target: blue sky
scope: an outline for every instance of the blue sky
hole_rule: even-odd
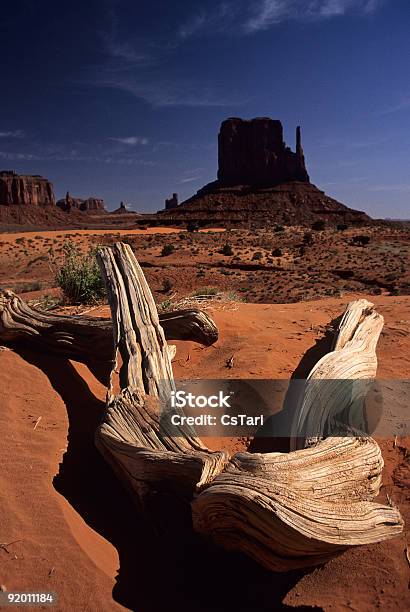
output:
[[[69,189],[73,196],[102,196],[112,209],[122,200],[141,212],[161,209],[165,197],[176,191],[183,200],[217,175],[217,134],[220,122],[230,116],[268,116],[282,120],[288,144],[294,148],[294,128],[300,123],[311,181],[345,203],[376,216],[410,217],[410,3],[406,0],[171,0],[130,1],[112,0],[14,1],[2,5],[1,22],[0,168],[43,175],[52,180],[58,198]]]

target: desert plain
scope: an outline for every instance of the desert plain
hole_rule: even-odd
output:
[[[352,549],[320,567],[277,574],[269,572],[241,554],[227,552],[192,535],[176,534],[156,538],[94,446],[94,433],[104,411],[106,389],[83,364],[23,347],[3,346],[0,352],[1,441],[0,450],[2,504],[0,508],[1,581],[5,590],[42,589],[58,593],[57,609],[91,610],[165,610],[178,599],[178,610],[275,610],[280,609],[327,610],[394,610],[408,608],[410,576],[408,530],[389,542]],[[317,360],[330,349],[329,328],[351,300],[364,297],[374,304],[386,321],[377,349],[379,379],[407,379],[410,361],[409,241],[407,225],[386,224],[357,228],[313,230],[305,227],[276,227],[253,229],[210,228],[194,233],[181,228],[40,230],[0,234],[0,287],[10,288],[33,307],[59,313],[111,316],[106,300],[85,306],[67,304],[54,279],[68,241],[84,252],[119,241],[129,243],[142,267],[160,312],[184,305],[200,307],[213,317],[219,329],[219,340],[209,348],[179,340],[173,366],[175,378],[304,378]],[[385,464],[379,500],[397,505],[406,523],[410,520],[410,439],[406,437],[379,440]],[[205,443],[212,449],[267,451],[274,449],[269,438],[257,445],[248,438],[205,438]]]

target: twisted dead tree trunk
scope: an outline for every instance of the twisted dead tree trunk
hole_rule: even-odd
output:
[[[349,304],[337,328],[333,343],[332,351],[321,358],[308,375],[302,400],[294,419],[292,445],[292,449],[306,447],[324,436],[325,427],[337,435],[354,434],[354,430],[366,431],[367,427],[364,400],[376,376],[377,366],[376,346],[384,324],[384,318],[374,310],[374,305],[363,298]]]
[[[112,365],[113,343],[112,333],[113,327],[110,319],[79,316],[56,315],[32,308],[13,292],[9,290],[0,291],[0,342],[22,344],[26,347],[36,347],[48,353],[53,353],[65,358],[99,366],[94,372],[106,384]],[[208,346],[218,340],[218,329],[210,316],[201,310],[188,309],[159,314],[159,319],[167,340],[189,340]]]
[[[403,523],[398,509],[373,502],[379,491],[383,461],[379,445],[370,437],[353,437],[354,431],[361,422],[366,387],[376,375],[377,361],[375,350],[384,320],[365,299],[349,304],[334,338],[334,350],[319,361],[309,374],[301,403],[295,415],[293,431],[293,447],[307,447],[290,453],[244,454],[235,455],[225,468],[193,502],[194,527],[226,548],[244,551],[269,569],[277,570],[317,564],[352,546],[374,543],[392,537],[402,531]],[[331,431],[333,437],[324,438],[326,431]]]
[[[121,355],[120,378],[120,394],[113,394],[113,368],[106,414],[96,434],[96,444],[131,492],[141,508],[147,509],[146,500],[165,488],[171,494],[192,502],[193,528],[228,549],[241,550],[266,567],[275,571],[322,563],[350,546],[373,543],[393,537],[402,531],[403,523],[398,509],[372,501],[379,491],[383,461],[378,444],[370,437],[332,437],[318,441],[307,448],[287,453],[237,454],[229,458],[225,452],[210,452],[191,429],[180,428],[178,433],[164,431],[159,412],[159,395],[166,397],[173,388],[173,376],[165,341],[151,293],[136,259],[128,245],[117,244],[100,250],[99,260],[107,283],[114,327],[115,361]],[[324,373],[330,377],[374,373],[376,365],[374,352],[381,323],[370,303],[350,306],[341,324],[335,343],[335,353],[329,355]],[[327,415],[338,412],[340,394],[328,396]],[[309,409],[314,409],[313,399],[304,400],[297,422],[304,423]],[[323,377],[320,361],[311,376]],[[342,351],[343,366],[340,370],[337,351]]]
[[[142,271],[129,245],[118,243],[113,248],[106,247],[99,250],[98,257],[106,282],[112,313],[114,337],[114,366],[111,373],[106,415],[96,434],[96,443],[101,452],[133,494],[140,508],[149,511],[151,499],[163,491],[189,502],[196,485],[210,482],[228,460],[226,452],[210,452],[190,428],[179,428],[178,436],[173,432],[167,432],[160,420],[159,397],[167,397],[174,388],[173,375],[165,338],[151,293]],[[120,357],[119,377],[120,393],[114,396],[113,384],[117,369],[118,357]]]

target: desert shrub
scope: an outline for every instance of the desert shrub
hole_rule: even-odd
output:
[[[215,287],[204,287],[199,289],[192,293],[192,297],[203,296],[213,296],[218,294],[218,289]]]
[[[395,281],[397,278],[397,274],[395,273],[390,273],[386,275],[385,279],[389,282]]]
[[[317,231],[321,231],[325,229],[325,222],[322,220],[318,220],[313,223],[311,227],[312,227],[313,230]]]
[[[187,231],[190,232],[198,232],[199,230],[199,224],[193,221],[189,221],[187,224]]]
[[[303,237],[303,241],[305,245],[310,246],[314,243],[314,241],[313,234],[310,232],[306,232]]]
[[[232,247],[229,243],[226,243],[221,250],[220,253],[226,256],[232,256],[234,253]]]
[[[171,279],[166,278],[166,279],[163,280],[163,284],[162,284],[164,293],[165,292],[169,292],[173,287],[173,283]]]
[[[348,225],[344,223],[340,223],[342,224],[338,224],[336,228],[339,231],[344,231],[348,229]]]
[[[352,244],[364,247],[364,246],[368,245],[370,241],[370,237],[366,235],[357,235],[352,238]]]
[[[41,310],[44,311],[52,310],[53,309],[60,305],[61,301],[61,299],[55,296],[48,294],[42,296],[38,302],[36,302],[35,306]]]
[[[43,285],[42,281],[32,281],[34,282],[25,283],[21,291],[22,293],[25,292],[37,291],[42,289]],[[19,291],[21,290],[19,289],[15,288]]]
[[[170,243],[164,245],[161,252],[161,256],[167,256],[173,253],[175,249],[174,245]]]
[[[157,308],[159,312],[163,312],[171,310],[172,306],[172,301],[169,299],[167,299],[157,304]]]
[[[283,254],[282,249],[278,247],[272,250],[272,256],[277,257],[281,257]]]
[[[252,260],[258,260],[262,259],[263,255],[262,252],[258,251],[254,253],[252,257]]]
[[[84,304],[93,303],[101,299],[105,294],[105,287],[96,258],[96,249],[91,248],[85,256],[73,242],[69,241],[63,245],[63,262],[56,274],[56,282],[61,289],[66,299],[71,303],[82,303]]]

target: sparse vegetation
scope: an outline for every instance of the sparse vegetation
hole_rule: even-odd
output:
[[[352,238],[352,244],[363,247],[368,245],[370,241],[370,237],[366,235],[357,235]]]
[[[169,243],[164,245],[161,252],[161,256],[168,256],[174,252],[175,248],[173,244],[171,243]]]
[[[312,230],[317,231],[323,231],[325,228],[325,222],[322,220],[318,220],[313,223],[311,227],[312,227]]]
[[[312,246],[314,242],[314,238],[312,232],[306,232],[303,237],[303,243],[308,246]]]
[[[192,293],[192,297],[205,296],[213,296],[218,294],[218,288],[216,287],[204,287],[199,289],[198,289]]]
[[[189,221],[187,225],[187,231],[190,232],[198,232],[199,230],[199,224],[193,221]]]
[[[96,258],[96,249],[90,249],[86,255],[82,254],[78,247],[72,241],[68,241],[63,246],[63,262],[57,271],[56,276],[56,282],[61,289],[67,301],[74,304],[86,304],[98,302],[105,294],[105,287]]]
[[[225,244],[221,250],[220,253],[223,255],[228,256],[232,256],[234,253],[232,247],[229,243],[225,243]]]
[[[170,291],[173,287],[173,283],[171,279],[167,278],[163,280],[163,290],[165,293]]]

